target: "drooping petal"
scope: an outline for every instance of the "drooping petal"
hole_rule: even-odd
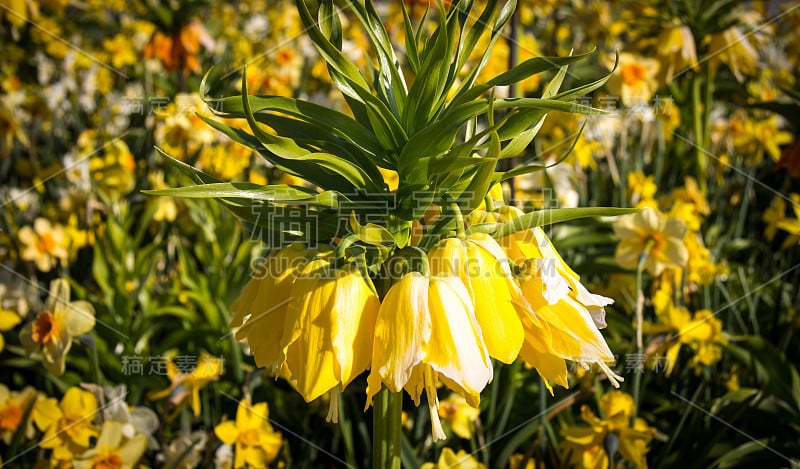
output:
[[[337,272],[336,288],[332,318],[332,343],[334,354],[336,358],[335,366],[337,375],[343,388],[362,372],[369,368],[372,352],[372,346],[374,338],[375,322],[380,306],[378,297],[369,284],[370,280],[364,277],[356,265],[351,265]]]
[[[423,361],[426,355],[425,345],[429,342],[431,335],[431,321],[428,309],[428,299],[429,279],[416,272],[412,272],[405,275],[390,288],[383,300],[376,319],[372,358],[371,371],[368,378],[367,405],[371,404],[371,399],[380,389],[381,380],[393,392],[399,392],[410,378],[413,367]]]
[[[332,338],[334,301],[336,289],[336,282],[328,268],[328,261],[314,261],[309,263],[303,275],[296,280],[292,292],[292,297],[287,312],[286,326],[282,340],[287,345],[286,360],[296,382],[297,389],[307,402],[317,398],[328,391],[339,383],[335,368],[335,358]]]
[[[481,391],[491,379],[493,371],[480,328],[475,317],[468,293],[462,281],[454,276],[435,276],[430,279],[429,298],[429,306],[432,335],[426,346],[424,362],[442,375],[442,379],[456,384],[460,390],[472,405],[476,405]]]

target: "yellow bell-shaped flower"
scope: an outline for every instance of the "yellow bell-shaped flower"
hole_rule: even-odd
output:
[[[471,301],[474,306],[476,318],[484,334],[484,340],[490,356],[504,363],[511,363],[516,359],[524,339],[524,332],[516,309],[519,302],[520,292],[514,281],[508,260],[500,245],[491,236],[481,233],[476,233],[463,240],[455,238],[446,239],[437,247],[431,250],[428,255],[432,275],[450,275],[459,277],[467,288]]]
[[[307,264],[292,287],[281,343],[286,351],[286,363],[298,392],[309,402],[339,385],[343,388],[369,367],[375,321],[380,305],[380,301],[369,279],[354,262],[335,270],[327,259],[317,259]]]
[[[376,322],[371,371],[368,378],[367,407],[384,383],[391,392],[407,391],[418,406],[423,389],[427,394],[434,440],[446,438],[439,420],[436,387],[439,380],[451,389],[462,394],[472,406],[478,406],[479,394],[492,377],[492,367],[467,289],[457,276],[425,276],[415,271],[405,275],[389,289],[381,305]]]
[[[274,375],[285,361],[285,350],[281,342],[284,332],[284,327],[292,285],[307,262],[307,253],[302,244],[291,244],[265,259],[253,273],[253,277],[245,287],[240,296],[231,306],[234,316],[229,327],[239,328],[235,334],[236,340],[247,340],[258,367],[268,367]]]

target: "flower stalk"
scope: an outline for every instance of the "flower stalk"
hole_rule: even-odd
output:
[[[376,396],[373,406],[373,468],[400,469],[401,464],[400,454],[401,450],[402,410],[402,392],[392,392],[384,386]]]
[[[642,287],[642,276],[644,268],[646,264],[648,255],[655,244],[654,240],[650,238],[647,242],[639,258],[636,274],[636,283],[635,287],[637,296],[635,317],[636,327],[636,349],[637,357],[641,357],[643,353],[643,317],[644,295]],[[631,425],[634,425],[638,410],[640,394],[641,381],[643,370],[637,369],[634,376],[633,387],[633,393],[634,405],[631,420]]]

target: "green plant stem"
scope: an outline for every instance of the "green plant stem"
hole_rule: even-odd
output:
[[[402,393],[394,393],[384,388],[377,394],[373,407],[373,468],[400,469],[401,465]]]
[[[694,134],[694,151],[695,155],[696,171],[695,175],[702,191],[706,192],[706,183],[705,179],[706,167],[706,158],[704,154],[703,142],[705,141],[703,118],[705,111],[701,102],[701,91],[702,81],[699,76],[695,76],[692,83],[692,114]]]
[[[637,295],[635,320],[636,324],[636,347],[637,359],[642,356],[643,350],[643,335],[642,331],[643,325],[643,316],[644,296],[642,286],[642,276],[645,264],[650,251],[655,242],[651,239],[647,243],[639,258],[636,274],[636,284],[635,286]],[[634,407],[631,419],[631,425],[633,426],[637,416],[640,397],[640,390],[643,371],[637,368],[634,374],[633,389]]]

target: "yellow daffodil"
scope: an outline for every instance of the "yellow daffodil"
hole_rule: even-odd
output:
[[[74,469],[132,469],[144,453],[147,443],[146,435],[138,434],[128,438],[124,436],[123,424],[115,421],[104,422],[95,446],[73,460]]]
[[[678,219],[665,217],[659,210],[647,208],[637,213],[619,217],[613,225],[614,231],[621,239],[615,254],[615,259],[621,267],[636,270],[641,254],[650,246],[645,265],[646,270],[654,275],[658,275],[667,267],[675,268],[685,266],[688,259],[688,253],[683,241],[686,230],[685,223]]]
[[[669,341],[665,345],[666,349],[665,360],[667,377],[671,374],[677,362],[679,353],[682,345],[687,345],[694,353],[690,363],[698,373],[702,366],[709,366],[715,364],[722,358],[723,347],[728,341],[722,331],[722,322],[708,309],[697,311],[693,317],[687,308],[676,306],[670,302],[664,312],[659,315],[660,324],[644,323],[644,331],[649,334],[667,332],[671,334]]]
[[[733,26],[715,35],[711,36],[708,48],[709,66],[716,70],[718,66],[722,63],[726,64],[739,82],[744,81],[744,75],[752,76],[757,72],[758,51],[750,41],[752,35],[743,33],[737,26]]]
[[[109,54],[111,58],[111,64],[118,69],[137,63],[139,59],[129,37],[121,33],[110,39],[103,40],[103,47]]]
[[[474,457],[470,454],[466,453],[463,449],[455,453],[450,447],[445,447],[441,452],[438,460],[436,464],[430,462],[422,464],[419,469],[486,469],[485,465],[481,463]]]
[[[22,320],[20,316],[14,311],[2,308],[2,303],[0,303],[0,332],[2,332],[10,330],[17,326]],[[4,348],[5,344],[5,340],[0,333],[0,353]]]
[[[516,359],[523,342],[524,334],[514,301],[520,296],[501,245],[487,234],[472,234],[465,240],[450,238],[442,242],[441,246],[433,249],[428,254],[431,273],[435,275],[451,275],[459,277],[468,290],[476,318],[484,335],[484,341],[490,356],[504,363],[511,363]]]
[[[776,222],[776,226],[782,230],[786,231],[789,235],[783,243],[781,248],[785,249],[791,246],[796,245],[800,242],[800,194],[792,193],[790,197],[794,214],[794,218],[785,218]]]
[[[405,388],[418,406],[423,389],[427,395],[432,424],[433,440],[446,439],[438,415],[438,400],[436,390],[439,379],[451,389],[462,394],[470,405],[477,407],[480,393],[492,377],[492,367],[467,289],[457,276],[425,276],[415,271],[405,275],[389,289],[382,303],[376,320],[371,372],[368,377],[367,406],[371,405],[372,397],[380,390],[382,382],[393,393]]]
[[[777,233],[778,227],[778,223],[785,219],[786,207],[784,199],[777,195],[773,200],[771,205],[762,213],[762,219],[767,225],[764,231],[764,234],[767,240],[772,241]]]
[[[657,186],[654,182],[654,175],[647,176],[641,171],[634,171],[627,174],[627,187],[630,199],[632,205],[637,206],[649,205],[649,202],[652,201],[657,190]]]
[[[353,263],[338,269],[331,269],[327,260],[316,260],[307,264],[302,273],[295,281],[292,289],[281,343],[286,351],[286,362],[299,391],[306,401],[310,401],[333,389],[340,383],[342,389],[369,367],[375,321],[380,303],[369,278],[364,276],[358,266]]]
[[[268,406],[266,402],[253,405],[246,401],[241,401],[238,407],[235,422],[229,420],[221,423],[215,427],[214,432],[223,443],[230,445],[235,445],[235,453],[234,468],[240,468],[246,465],[251,468],[265,468],[277,457],[282,445],[281,434],[273,430],[268,418]]]
[[[440,401],[438,413],[440,417],[446,421],[454,433],[458,436],[465,439],[470,439],[473,432],[474,424],[477,420],[480,414],[480,410],[469,405],[464,397],[456,393],[451,393],[446,400]]]
[[[694,37],[689,26],[678,24],[673,24],[663,29],[659,35],[658,40],[658,56],[661,62],[661,68],[663,72],[663,83],[667,84],[671,81],[674,74],[683,72],[687,68],[696,68],[697,62],[697,57]]]
[[[760,118],[738,114],[731,118],[729,127],[733,140],[734,149],[742,155],[748,164],[757,164],[761,162],[766,154],[774,161],[778,161],[781,156],[780,146],[793,142],[793,135],[789,132],[779,128],[777,116],[773,115],[768,118]]]
[[[620,456],[638,469],[643,469],[647,467],[646,454],[650,443],[656,431],[640,418],[636,418],[634,425],[630,425],[634,409],[634,400],[629,394],[618,391],[610,391],[600,399],[599,406],[603,418],[598,418],[585,404],[581,409],[581,416],[590,427],[575,426],[566,428],[562,432],[565,439],[560,446],[562,453],[568,456],[570,467],[595,468],[608,468],[608,457],[605,450],[605,442],[609,435],[617,439]]]
[[[45,433],[39,445],[40,447],[53,450],[53,458],[59,460],[71,460],[76,456],[83,453],[89,446],[92,438],[98,436],[98,431],[92,423],[98,410],[98,403],[96,397],[90,392],[74,387],[68,389],[60,403],[55,398],[49,398],[35,402],[33,413],[33,419],[37,427]]]
[[[203,353],[197,359],[194,369],[190,372],[183,372],[171,358],[167,363],[167,375],[171,382],[170,386],[164,390],[148,393],[148,399],[157,400],[169,396],[172,403],[176,405],[180,405],[188,400],[195,416],[200,416],[200,398],[199,391],[213,381],[217,381],[224,372],[224,364],[223,359]]]
[[[62,264],[67,264],[68,256],[68,241],[62,226],[58,224],[53,225],[50,221],[44,218],[37,218],[34,222],[33,229],[29,226],[22,227],[18,233],[18,237],[23,246],[21,255],[22,259],[34,262],[39,270],[43,272],[49,272],[60,260]]]
[[[65,358],[71,347],[73,337],[88,333],[95,325],[95,312],[93,306],[85,301],[69,301],[70,295],[69,284],[64,279],[57,279],[50,283],[50,295],[44,305],[44,310],[37,315],[35,319],[24,326],[20,332],[20,340],[29,355],[41,351],[45,368],[54,375],[62,375],[65,369]]]
[[[34,388],[29,385],[20,391],[10,391],[8,387],[0,383],[0,437],[7,445],[11,444],[12,438],[22,423],[26,413],[36,397],[36,392]],[[34,437],[33,420],[29,418],[24,433],[25,437],[29,439]]]
[[[623,104],[629,105],[639,103],[648,103],[658,88],[657,75],[661,65],[656,59],[646,58],[635,54],[622,52],[619,56],[619,64],[607,82],[607,86],[610,92],[621,99]]]

